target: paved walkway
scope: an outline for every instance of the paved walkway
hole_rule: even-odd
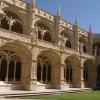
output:
[[[6,90],[0,90],[0,100],[21,100],[23,99],[9,98],[4,98],[7,97],[13,97],[26,96],[39,95],[53,94],[63,93],[67,92],[65,93],[77,92],[88,91],[92,90],[88,88],[80,88],[82,89],[78,88],[67,88],[69,89],[64,90],[66,89],[62,90],[64,89],[48,89],[44,90],[32,91],[12,91],[8,90],[10,91]]]

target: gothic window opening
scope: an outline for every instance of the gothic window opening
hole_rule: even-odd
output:
[[[8,30],[9,30],[9,22],[6,18],[6,17],[2,19],[1,22],[1,28]]]
[[[82,50],[82,52],[86,53],[87,52],[87,48],[86,45],[85,40],[83,41],[81,37],[79,40],[80,46],[80,50]]]
[[[71,44],[70,40],[66,40],[65,47],[71,48]]]
[[[64,72],[64,77],[66,82],[71,83],[72,81],[72,65],[71,64],[67,64],[65,67]]]
[[[97,87],[100,87],[100,64],[97,68]]]
[[[21,79],[21,61],[18,61],[16,64],[16,76],[15,74],[16,81],[20,81]]]
[[[0,62],[0,81],[5,81],[7,68],[7,60],[6,59],[2,59]],[[2,68],[2,66],[3,66],[3,67]]]
[[[86,47],[87,46],[83,45],[83,52],[86,52]]]
[[[85,66],[83,71],[85,72],[83,72],[84,82],[88,82],[88,68]]]
[[[52,41],[51,36],[49,32],[46,32],[43,37],[43,40],[50,42]]]
[[[42,36],[40,28],[38,28],[38,39],[42,39]]]
[[[10,61],[9,66],[9,70],[8,77],[8,81],[13,81],[14,75],[14,61]]]
[[[22,65],[20,57],[19,57],[16,55],[14,55],[14,52],[5,50],[3,55],[1,52],[0,55],[0,81],[5,81],[7,83],[11,82],[12,83],[16,83],[16,82],[21,80],[21,69]]]
[[[37,68],[37,81],[41,82],[39,83],[44,83],[45,84],[51,82],[51,65],[47,59],[48,58],[43,57],[39,57],[37,65],[38,65]]]
[[[45,40],[43,41],[53,42],[52,39],[50,32],[51,34],[51,32],[49,28],[44,24],[43,23],[39,23],[35,26],[37,27],[38,39]]]
[[[22,23],[17,22],[13,23],[13,24],[11,28],[11,31],[17,32],[18,33],[23,34],[23,28],[21,24]]]
[[[41,81],[41,68],[42,70],[41,65],[38,61],[37,70],[37,81]]]
[[[4,17],[1,21],[1,28],[12,31],[18,33],[23,34],[23,27],[22,22],[19,17],[15,14],[9,11],[5,11],[6,17]]]
[[[71,43],[70,39],[71,41],[71,38],[67,32],[65,31],[61,32],[60,34],[62,38],[61,42],[62,41],[65,41],[64,44],[65,47],[70,48],[72,47]]]

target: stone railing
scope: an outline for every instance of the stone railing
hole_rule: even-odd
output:
[[[70,54],[79,56],[81,54],[79,52],[71,48],[64,48],[64,52]]]
[[[73,24],[69,23],[68,21],[60,20],[60,25],[67,28],[71,30],[73,30]]]
[[[9,3],[16,6],[21,8],[24,9],[26,8],[26,3],[25,3],[21,0],[3,0],[3,2]]]
[[[86,53],[82,53],[81,56],[85,58],[91,59],[95,59],[94,55]]]
[[[55,20],[54,19],[54,16],[52,14],[48,13],[45,11],[38,8],[35,8],[35,14],[42,17],[47,19],[51,21]]]
[[[84,36],[88,37],[88,32],[80,28],[78,28],[79,35],[80,34]]]
[[[9,40],[16,40],[21,42],[30,43],[31,43],[31,40],[29,36],[17,33],[3,29],[0,28],[0,38],[6,39]]]
[[[60,46],[54,43],[49,42],[41,40],[38,40],[38,46],[46,48],[51,50],[55,50],[60,51]]]
[[[42,48],[49,49],[50,50],[61,51],[61,46],[54,43],[49,42],[42,40],[38,40],[37,43],[38,46]],[[80,52],[75,50],[71,48],[63,48],[62,52],[66,54],[76,55],[80,57],[81,55],[81,58],[91,59],[95,59],[93,55],[86,53],[81,53],[81,54],[80,56]]]

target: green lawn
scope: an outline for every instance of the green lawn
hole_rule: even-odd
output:
[[[56,95],[52,95],[38,96],[33,96],[22,98],[25,99],[32,99],[30,100],[34,99],[37,100],[35,99],[39,99],[42,100],[40,99],[45,100],[100,100],[100,91],[91,91],[93,92],[88,92],[74,93],[69,93]]]

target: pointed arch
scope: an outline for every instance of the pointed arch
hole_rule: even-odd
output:
[[[71,86],[72,87],[78,88],[81,87],[81,65],[80,61],[76,56],[72,55],[68,57],[65,59],[65,72],[64,70],[65,74],[64,72],[65,78],[65,82]]]
[[[81,46],[82,51],[86,53],[87,51],[88,53],[88,44],[85,38],[84,37],[80,37],[79,40],[79,42]]]
[[[21,23],[23,23],[21,19],[18,17],[20,16],[18,16],[14,13],[8,10],[3,11],[5,12],[5,16],[1,21],[1,28],[5,28],[4,29],[12,31],[23,34],[23,24]]]
[[[84,71],[83,69],[84,73],[83,71],[84,75],[84,81],[85,87],[95,88],[96,86],[95,82],[96,84],[96,77],[95,79],[96,75],[96,71],[95,64],[93,59],[87,59],[84,63]],[[92,73],[92,74],[91,75],[91,73]]]
[[[42,19],[38,20],[35,24],[36,29],[37,27],[38,39],[41,39],[45,41],[52,42],[53,42],[53,36],[52,32],[53,34],[53,29],[50,23],[44,20],[40,20]]]
[[[38,56],[38,61],[37,66],[38,64],[37,71],[38,72],[40,73],[37,73],[38,82],[39,80],[41,84],[42,83],[45,83],[47,85],[49,84],[49,87],[47,86],[48,88],[56,88],[60,88],[60,75],[59,77],[60,65],[57,63],[60,63],[60,58],[58,54],[52,51],[42,51]],[[42,72],[39,72],[40,71]]]
[[[60,34],[63,38],[65,41],[65,47],[70,48],[72,48],[71,37],[68,32],[69,31],[63,30],[60,32]]]

